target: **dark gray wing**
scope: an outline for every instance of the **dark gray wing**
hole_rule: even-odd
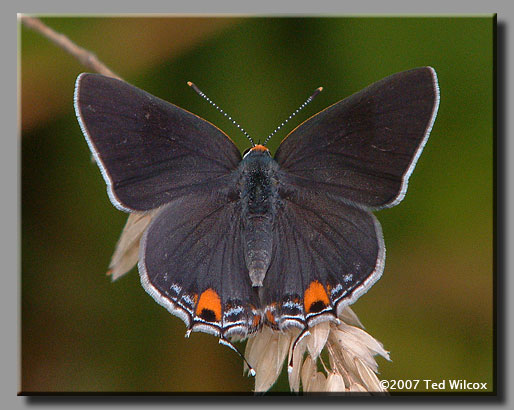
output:
[[[343,307],[352,303],[378,280],[384,268],[385,251],[380,224],[370,212],[330,199],[320,194],[302,194],[290,194],[283,202],[282,208],[277,214],[272,262],[264,281],[261,297],[268,321],[279,327],[312,325],[326,317],[335,317]]]
[[[75,109],[82,130],[107,184],[110,199],[117,208],[126,211],[145,211],[156,208],[179,196],[195,191],[213,192],[226,184],[227,175],[237,167],[241,159],[238,149],[223,132],[211,124],[195,115],[122,81],[97,74],[81,74],[77,79],[75,91]]]
[[[439,93],[436,72],[430,67],[423,67],[395,74],[375,83],[313,116],[290,133],[278,148],[275,158],[283,170],[287,172],[291,182],[297,186],[310,190],[326,192],[335,197],[361,206],[374,209],[394,206],[402,200],[406,192],[408,180],[428,138],[438,109]]]
[[[244,336],[260,325],[259,304],[256,292],[252,287],[242,252],[241,211],[239,201],[229,202],[224,195],[188,195],[173,201],[164,207],[149,226],[141,242],[139,268],[143,287],[159,303],[165,307],[172,313],[182,318],[190,330],[206,332],[225,337],[232,335]]]

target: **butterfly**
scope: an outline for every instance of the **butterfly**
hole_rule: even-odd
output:
[[[332,105],[302,123],[283,140],[273,157],[265,145],[255,144],[242,156],[238,148],[224,132],[205,120],[125,82],[97,74],[81,74],[76,80],[75,109],[83,134],[107,184],[108,195],[114,206],[122,211],[143,213],[158,210],[141,238],[138,266],[143,287],[156,301],[185,322],[188,330],[206,332],[219,337],[221,342],[233,347],[229,339],[243,339],[267,326],[278,331],[296,327],[304,332],[320,322],[336,320],[344,307],[353,303],[379,279],[384,269],[385,248],[380,224],[371,211],[395,206],[404,198],[409,178],[429,136],[439,106],[439,90],[435,69],[423,67],[391,75]]]

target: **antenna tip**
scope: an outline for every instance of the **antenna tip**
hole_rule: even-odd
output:
[[[193,85],[193,83],[189,81],[187,83],[188,86],[192,87]]]
[[[318,87],[317,91],[320,92],[323,90],[323,87]]]

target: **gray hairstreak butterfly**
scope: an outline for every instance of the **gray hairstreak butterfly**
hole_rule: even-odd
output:
[[[245,338],[266,325],[278,331],[297,326],[304,332],[317,323],[335,320],[344,307],[354,302],[378,280],[384,270],[385,250],[380,224],[371,212],[396,205],[404,198],[409,178],[428,138],[438,110],[439,94],[436,73],[430,66],[393,74],[334,104],[302,123],[285,138],[273,156],[265,145],[254,144],[243,157],[233,142],[221,130],[197,116],[122,81],[96,74],[81,74],[76,81],[75,107],[79,123],[106,182],[110,200],[118,209],[128,212],[146,212],[159,209],[141,238],[139,265],[142,286],[156,301],[185,322],[189,331],[209,332],[231,347],[230,338]]]

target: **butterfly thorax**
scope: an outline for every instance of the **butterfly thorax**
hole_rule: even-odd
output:
[[[277,194],[275,173],[278,166],[269,153],[268,149],[257,149],[253,148],[244,158],[240,165],[240,178],[239,185],[242,208],[242,220],[244,236],[244,250],[246,263],[253,286],[261,286],[271,261],[272,243],[272,230]]]

